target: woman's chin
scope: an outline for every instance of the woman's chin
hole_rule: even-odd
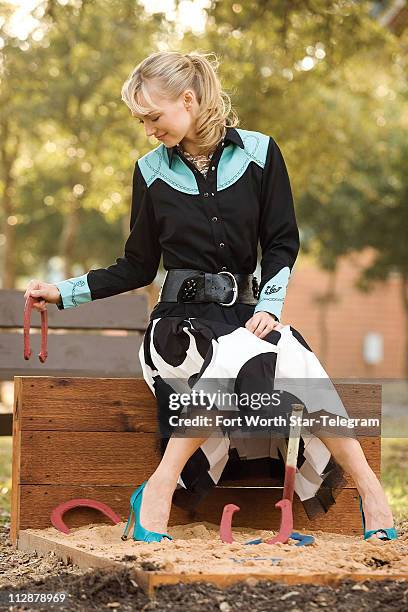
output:
[[[160,141],[167,144],[169,140],[169,136],[166,132],[163,136],[156,138]]]

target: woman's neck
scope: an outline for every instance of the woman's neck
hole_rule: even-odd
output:
[[[190,142],[185,143],[183,138],[183,140],[179,143],[178,147],[179,146],[183,152],[186,152],[193,156],[204,155],[209,156],[207,155],[212,154],[216,147],[217,146],[214,147],[210,150],[205,151],[201,150],[201,151],[197,149],[194,143],[188,143]],[[220,140],[224,138],[226,133],[226,129],[224,126],[223,131],[223,133],[220,139]]]

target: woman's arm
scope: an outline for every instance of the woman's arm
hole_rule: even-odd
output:
[[[161,257],[161,248],[151,198],[144,179],[136,161],[133,177],[132,204],[130,222],[130,233],[124,248],[124,256],[117,259],[115,263],[106,268],[93,269],[80,276],[55,283],[61,294],[61,299],[57,307],[63,309],[74,307],[90,301],[108,297],[141,287],[149,285],[155,278]]]
[[[295,215],[293,199],[288,173],[282,154],[276,142],[270,137],[263,175],[261,193],[261,210],[259,236],[262,251],[261,268],[261,280],[259,286],[259,298],[254,312],[269,311],[279,322],[290,274],[299,250],[299,234]]]

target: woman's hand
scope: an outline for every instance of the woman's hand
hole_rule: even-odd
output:
[[[275,319],[273,315],[267,312],[263,311],[256,312],[246,323],[245,327],[250,331],[260,338],[263,338],[274,329],[274,327],[279,325],[279,322]]]
[[[28,283],[24,296],[25,300],[30,296],[34,297],[33,307],[40,311],[46,311],[46,302],[50,303],[57,304],[60,298],[60,292],[56,285],[47,283],[34,279]]]

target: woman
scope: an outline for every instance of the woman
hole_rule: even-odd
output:
[[[283,156],[273,138],[259,132],[239,129],[237,117],[208,57],[198,53],[160,52],[151,54],[137,66],[123,86],[122,99],[144,126],[147,136],[155,136],[162,143],[137,161],[134,169],[130,235],[125,246],[125,256],[106,269],[97,269],[54,285],[32,280],[24,293],[37,299],[35,307],[43,311],[47,302],[56,303],[61,310],[151,284],[156,275],[161,255],[167,273],[158,303],[154,306],[139,354],[145,380],[156,397],[162,435],[162,459],[155,472],[132,494],[130,515],[124,534],[125,539],[135,510],[134,540],[157,541],[169,536],[166,531],[174,490],[185,489],[190,495],[190,507],[198,503],[226,471],[237,477],[242,459],[256,460],[267,456],[275,467],[283,465],[285,438],[269,439],[265,448],[258,439],[235,439],[231,436],[178,437],[169,430],[169,400],[178,380],[187,381],[187,389],[212,377],[233,381],[233,388],[248,389],[255,376],[262,387],[277,378],[330,379],[302,336],[293,327],[279,323],[289,277],[299,250],[299,237],[289,180]],[[301,437],[296,490],[309,517],[328,510],[334,502],[332,490],[344,487],[343,470],[353,476],[365,514],[365,538],[396,539],[392,514],[380,483],[368,464],[358,441],[351,437],[338,438],[316,434]],[[262,249],[260,286],[252,274],[256,267],[258,238]],[[329,413],[347,415],[339,399]]]

